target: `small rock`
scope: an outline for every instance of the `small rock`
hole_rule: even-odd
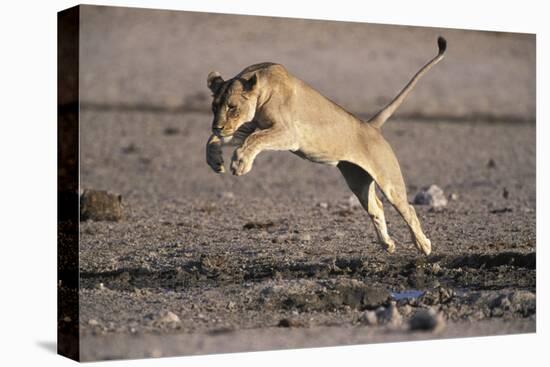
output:
[[[489,159],[488,164],[487,162],[487,167],[490,168],[496,168],[496,163],[493,159]]]
[[[449,197],[449,199],[453,201],[457,201],[459,199],[459,195],[456,193],[451,193]]]
[[[275,226],[275,223],[272,221],[260,222],[250,221],[252,222],[248,222],[243,225],[243,229],[248,230],[255,229],[259,229],[266,230],[270,228]]]
[[[95,190],[91,190],[85,189],[80,198],[80,219],[83,221],[87,220],[104,221],[118,221],[122,219],[123,214],[122,203],[122,199],[121,195],[105,191]]]
[[[370,326],[374,326],[378,324],[377,313],[374,311],[366,311],[360,316],[359,321],[363,324],[365,324]]]
[[[510,294],[509,298],[510,302],[510,306],[513,311],[520,313],[525,317],[532,315],[536,313],[536,295],[529,291],[518,290]]]
[[[396,327],[402,324],[403,319],[396,306],[396,302],[392,301],[388,307],[382,307],[376,310],[376,316],[379,324],[386,324],[390,326]]]
[[[158,358],[163,356],[162,351],[162,350],[158,348],[154,348],[149,352],[148,356],[152,358]]]
[[[235,199],[235,194],[232,192],[226,191],[224,192],[218,194],[218,195],[220,199],[225,200],[231,200]]]
[[[71,317],[67,316],[66,315],[63,319],[63,321],[68,323],[72,321]]]
[[[284,318],[280,320],[277,326],[280,327],[284,327],[288,328],[295,327],[303,327],[305,326],[304,323],[299,320],[295,319],[288,318]]]
[[[97,284],[96,284],[95,288],[101,290],[105,290],[106,288],[103,283],[99,283]]]
[[[160,323],[165,324],[176,324],[180,323],[180,320],[178,316],[172,312],[171,311],[167,311],[160,316],[157,321]]]
[[[342,231],[336,231],[335,234],[336,237],[341,238],[345,237],[345,233]]]
[[[274,243],[284,243],[289,240],[289,236],[286,234],[280,234],[273,238],[272,241]]]
[[[509,195],[509,191],[505,188],[503,188],[502,195],[502,196],[504,199],[508,199]]]
[[[177,135],[179,133],[179,129],[178,129],[174,127],[166,127],[163,131],[164,135]]]
[[[135,144],[131,143],[130,144],[124,147],[122,147],[121,151],[125,154],[132,154],[137,152],[138,150]]]
[[[444,208],[447,204],[447,200],[444,193],[442,189],[436,185],[432,185],[423,189],[417,193],[414,199],[414,204],[421,205],[429,205],[432,209],[437,210]]]
[[[413,311],[413,309],[410,305],[406,304],[400,308],[402,316],[408,317]]]
[[[317,205],[323,209],[327,209],[328,207],[328,203],[324,202],[321,202]]]
[[[414,314],[409,321],[409,326],[410,330],[415,331],[426,331],[437,332],[441,330],[445,327],[445,322],[443,317],[441,313],[437,313],[432,309],[421,309]]]
[[[433,263],[431,267],[432,267],[432,271],[435,275],[439,274],[442,270],[442,269],[439,263]]]
[[[90,319],[88,322],[88,325],[92,326],[96,326],[100,324],[99,323],[98,321],[94,319]]]
[[[310,240],[312,239],[310,234],[309,233],[305,233],[303,234],[302,234],[298,237],[299,241],[306,242],[312,241]]]

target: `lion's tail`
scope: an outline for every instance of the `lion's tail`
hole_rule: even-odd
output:
[[[444,56],[446,49],[446,40],[440,36],[437,40],[439,50],[437,55],[419,70],[409,82],[395,98],[386,106],[373,117],[368,122],[378,128],[382,126],[397,109],[402,103],[421,77],[433,66],[439,62]]]

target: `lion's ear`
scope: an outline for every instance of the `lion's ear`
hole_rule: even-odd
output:
[[[255,87],[257,83],[257,75],[255,74],[247,80],[244,80],[243,83],[243,87],[245,91],[252,91]]]
[[[222,78],[220,73],[216,71],[215,71],[208,73],[207,81],[207,85],[210,90],[214,93],[216,93],[224,82],[223,78]]]

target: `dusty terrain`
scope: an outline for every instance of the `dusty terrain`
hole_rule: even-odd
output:
[[[82,137],[82,187],[113,190],[123,195],[126,216],[122,222],[82,222],[81,227],[81,312],[82,358],[87,359],[323,345],[451,336],[528,332],[535,331],[535,173],[534,124],[432,123],[413,121],[390,121],[384,131],[400,158],[410,193],[425,185],[436,183],[455,197],[443,211],[434,212],[423,206],[416,207],[423,226],[434,245],[433,254],[425,259],[409,241],[408,230],[396,212],[386,203],[390,234],[399,242],[396,254],[388,255],[375,242],[374,229],[363,209],[349,206],[350,193],[336,168],[312,164],[289,153],[262,153],[250,175],[240,178],[212,173],[203,161],[204,138],[208,133],[208,114],[159,114],[95,112],[84,114],[85,133]],[[406,323],[416,309],[430,307],[441,311],[448,324],[440,334],[409,334]],[[390,306],[387,292],[392,292],[404,321],[395,327],[365,325],[361,318],[366,309]],[[284,318],[297,327],[268,333],[264,328],[276,328]]]
[[[82,17],[81,64],[80,189],[108,190],[122,196],[125,217],[120,222],[86,221],[80,225],[80,298],[81,358],[85,360],[237,351],[529,332],[535,332],[536,204],[535,178],[534,45],[533,36],[494,33],[349,24],[325,25],[294,20],[283,28],[274,18],[265,22],[220,16],[195,18],[179,13],[87,8]],[[257,61],[282,61],[290,70],[351,111],[366,117],[385,103],[435,50],[436,35],[443,33],[449,40],[449,55],[419,85],[398,115],[384,126],[384,134],[399,158],[411,201],[418,190],[433,183],[443,188],[450,201],[441,212],[415,206],[424,230],[433,243],[433,253],[425,258],[413,246],[404,222],[386,201],[385,205],[390,235],[397,241],[397,253],[389,255],[375,243],[375,231],[365,211],[350,201],[351,193],[336,168],[309,163],[287,152],[261,153],[248,176],[215,175],[205,163],[204,150],[211,120],[205,77],[212,68],[228,76]],[[439,315],[436,331],[409,331],[409,323],[419,309],[431,309]],[[372,311],[378,312],[378,324],[371,322]],[[300,41],[288,36],[301,30]]]

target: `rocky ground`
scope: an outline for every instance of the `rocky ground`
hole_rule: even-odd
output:
[[[80,188],[85,202],[80,229],[80,307],[81,359],[88,360],[254,350],[534,332],[536,279],[535,42],[534,35],[266,18],[84,6],[80,14]],[[423,257],[410,241],[408,230],[396,211],[384,200],[390,235],[397,241],[397,251],[390,256],[375,241],[375,231],[365,211],[358,206],[337,169],[308,162],[287,152],[261,153],[248,176],[215,175],[205,163],[204,149],[211,122],[206,76],[213,69],[229,78],[250,64],[266,61],[282,62],[291,72],[355,114],[367,117],[383,106],[436,51],[435,39],[441,34],[448,39],[448,55],[421,82],[383,131],[400,161],[412,203],[420,190],[436,184],[448,202],[436,210],[428,205],[415,205],[420,221],[434,247],[431,256]],[[70,102],[60,87],[60,103]],[[61,314],[61,324],[72,318]],[[96,206],[109,214],[93,212]]]
[[[384,132],[399,157],[407,183],[411,202],[420,189],[435,183],[443,189],[449,203],[439,211],[417,204],[418,215],[434,246],[432,255],[424,258],[409,240],[407,228],[394,209],[385,202],[389,231],[398,244],[396,253],[387,255],[375,241],[374,229],[365,211],[353,199],[337,169],[311,163],[285,152],[262,153],[248,176],[215,175],[204,163],[203,151],[211,116],[199,113],[185,114],[83,111],[81,142],[81,188],[110,191],[122,195],[123,217],[120,221],[86,221],[81,223],[80,267],[81,357],[85,360],[343,344],[527,332],[535,332],[535,128],[534,124],[402,121],[389,121]]]

